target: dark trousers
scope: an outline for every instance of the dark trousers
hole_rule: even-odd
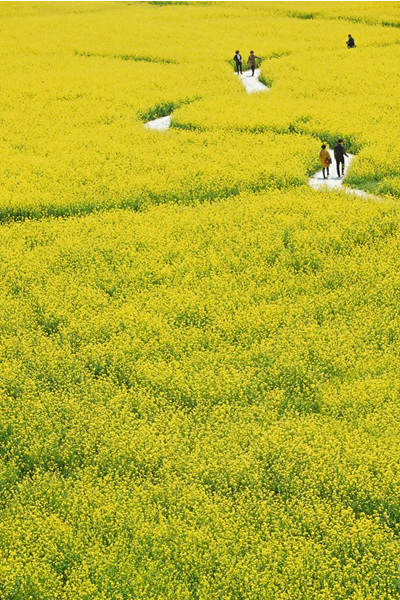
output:
[[[241,75],[243,73],[242,68],[242,63],[238,61],[236,61],[236,67],[238,75],[240,71]]]
[[[252,71],[252,76],[254,76],[255,72],[255,67],[256,66],[252,65],[250,67]]]
[[[329,167],[324,168],[322,169],[323,175],[324,180],[326,178],[325,171],[326,169],[326,173],[329,178]]]
[[[339,177],[343,176],[344,174],[344,159],[336,159],[337,173]],[[340,165],[342,165],[342,169],[340,171]]]

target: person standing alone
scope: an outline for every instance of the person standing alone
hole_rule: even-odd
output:
[[[339,139],[337,144],[334,149],[334,154],[336,162],[337,172],[339,178],[344,176],[344,171],[345,161],[344,156],[348,157],[348,155],[345,150],[343,144],[343,140]],[[340,170],[340,166],[341,164],[342,168]]]
[[[254,76],[255,72],[256,63],[256,59],[259,59],[260,61],[260,57],[256,56],[254,53],[254,51],[251,51],[248,59],[248,63],[252,71],[252,76]]]
[[[346,43],[348,48],[348,49],[355,48],[356,48],[355,41],[351,34],[348,34],[348,39]]]
[[[235,61],[236,65],[236,69],[238,74],[243,74],[242,67],[242,57],[240,54],[240,53],[238,49],[235,53],[233,60]]]

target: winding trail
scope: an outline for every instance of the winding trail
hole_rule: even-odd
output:
[[[333,150],[329,149],[330,157],[331,155],[332,163],[329,169],[330,171],[330,175],[328,179],[324,179],[322,169],[313,175],[309,180],[309,184],[313,189],[318,190],[323,189],[334,190],[341,189],[343,185],[343,178],[338,177],[336,169],[336,163]],[[345,173],[347,172],[350,166],[354,159],[354,155],[349,154],[348,158],[345,157]]]
[[[315,190],[340,191],[366,199],[382,200],[382,198],[356,188],[351,188],[346,186],[343,179],[337,176],[335,159],[333,150],[329,149],[332,160],[330,168],[330,177],[326,179],[323,178],[322,169],[309,178],[308,185]],[[234,76],[239,78],[244,86],[247,93],[251,94],[257,92],[261,92],[270,91],[270,88],[259,80],[261,72],[260,68],[257,68],[253,77],[250,70],[244,71],[243,74],[234,73]],[[150,130],[162,131],[166,131],[171,127],[172,119],[172,114],[145,123],[144,127]],[[345,156],[345,172],[346,174],[356,156],[350,154],[347,158]]]
[[[262,83],[259,79],[261,73],[260,68],[256,68],[254,77],[253,77],[250,70],[243,72],[243,74],[239,75],[239,79],[243,84],[246,90],[249,94],[251,93],[271,90],[267,86]],[[171,120],[172,115],[168,115],[148,122],[144,124],[145,128],[158,131],[166,131],[171,127],[172,119]],[[237,78],[238,74],[233,73]]]
[[[359,189],[347,187],[343,179],[337,176],[336,163],[333,149],[328,149],[331,156],[332,162],[330,166],[330,174],[329,178],[325,179],[323,177],[322,169],[309,178],[308,185],[315,190],[340,191],[366,199],[382,200],[383,199]],[[356,156],[349,154],[345,159],[345,175]]]

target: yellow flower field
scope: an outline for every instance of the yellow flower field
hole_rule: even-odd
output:
[[[137,207],[166,201],[193,202],[193,198],[233,195],[248,188],[258,192],[273,187],[288,188],[305,183],[318,164],[317,153],[320,138],[331,143],[342,134],[349,149],[360,154],[347,180],[353,185],[386,194],[399,195],[400,161],[398,129],[395,124],[399,109],[400,87],[398,65],[400,58],[400,28],[357,23],[357,52],[346,50],[344,22],[330,14],[339,3],[326,4],[327,17],[301,19],[288,3],[258,3],[256,12],[249,3],[179,6],[120,3],[118,10],[113,2],[67,10],[60,2],[45,9],[33,4],[2,3],[2,129],[1,152],[9,159],[0,163],[0,219],[76,214],[111,207]],[[229,63],[239,39],[244,48],[254,46],[263,59],[262,75],[271,85],[271,93],[246,96]],[[176,130],[162,136],[145,130],[142,122],[173,111]],[[380,17],[382,3],[370,5],[371,19]],[[344,3],[344,15],[355,5]],[[302,10],[308,10],[308,3],[301,3]]]
[[[400,231],[399,86],[400,18],[396,2],[125,2],[0,2],[1,108],[0,305],[0,600],[394,600],[400,597],[400,358],[399,351]],[[318,168],[321,141],[332,144],[339,135],[356,156],[345,183],[380,195],[378,200],[309,189],[307,180]],[[271,91],[249,96],[233,74],[232,57],[236,48],[262,56],[262,77]],[[144,129],[145,121],[173,113],[172,129],[163,133]],[[348,52],[344,42],[351,31],[358,47]]]

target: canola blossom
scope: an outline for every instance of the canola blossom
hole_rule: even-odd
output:
[[[0,3],[0,37],[2,105],[0,240],[0,600],[396,600],[400,594],[400,407],[399,403],[400,171],[398,144],[400,29],[396,2],[41,3]],[[320,142],[333,143],[339,135],[356,155],[344,182],[382,197],[380,201],[307,187],[308,177],[318,169]],[[248,49],[263,57],[260,78],[271,88],[268,94],[247,94],[233,72],[232,57],[238,43],[244,58]],[[162,133],[146,130],[144,122],[173,113],[171,129]],[[351,30],[358,48],[349,52],[344,44]]]

